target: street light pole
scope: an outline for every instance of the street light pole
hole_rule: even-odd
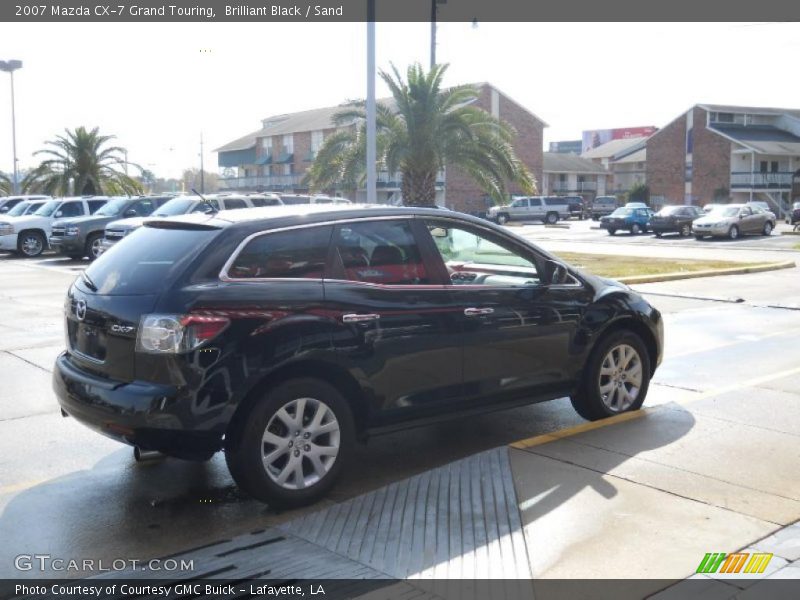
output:
[[[430,64],[431,70],[436,64],[436,45],[438,4],[445,4],[448,0],[431,0],[431,15],[430,54]]]
[[[367,204],[377,203],[376,174],[376,109],[375,86],[375,0],[367,0],[367,92],[366,115],[366,182]]]
[[[200,190],[202,195],[205,191],[204,186],[204,162],[203,139],[203,135],[201,131],[200,136]]]
[[[0,61],[0,70],[10,73],[11,89],[12,127],[12,141],[13,163],[13,193],[19,194],[18,167],[17,163],[16,140],[15,113],[14,71],[22,67],[22,61],[18,60],[11,60],[7,61]]]

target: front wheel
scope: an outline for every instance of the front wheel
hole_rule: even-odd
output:
[[[662,237],[662,233],[660,232],[655,232],[655,237],[660,238]]]
[[[691,235],[691,226],[688,224],[686,224],[681,227],[680,232],[679,232],[681,237],[687,237]]]
[[[591,354],[583,371],[584,377],[577,392],[571,398],[572,405],[578,414],[588,420],[597,420],[618,414],[638,410],[642,405],[648,390],[650,377],[650,360],[643,342],[635,333],[623,330],[615,332],[600,341]]]
[[[772,232],[773,226],[771,222],[767,221],[764,226],[763,231],[763,235],[766,236],[770,236]]]
[[[40,256],[46,247],[46,242],[43,234],[36,231],[28,231],[20,234],[18,241],[18,252],[28,258],[32,258]]]
[[[615,235],[616,231],[616,229],[608,229],[608,234],[612,236]]]
[[[546,223],[551,225],[556,224],[559,218],[558,214],[554,212],[553,212],[546,214],[545,221]]]
[[[92,261],[96,260],[102,253],[102,247],[103,233],[96,233],[89,236],[86,242],[85,251],[85,255]]]
[[[255,498],[275,507],[295,507],[310,504],[322,497],[335,483],[349,457],[355,437],[355,426],[348,404],[335,388],[323,381],[309,378],[288,380],[270,391],[253,406],[250,412],[226,438],[225,456],[231,475],[241,489]]]
[[[732,240],[738,239],[739,235],[739,229],[738,227],[734,225],[729,229],[728,234],[728,238]]]
[[[641,234],[641,229],[639,225],[635,223],[631,226],[630,234],[634,235],[638,235],[640,232]]]
[[[497,217],[497,223],[501,225],[503,225],[508,222],[509,218],[508,215],[500,213]]]

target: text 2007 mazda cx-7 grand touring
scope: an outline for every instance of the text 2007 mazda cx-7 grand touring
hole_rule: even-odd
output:
[[[101,256],[70,288],[65,304],[68,349],[56,359],[53,384],[64,412],[101,433],[138,448],[186,459],[205,460],[222,449],[235,481],[246,493],[275,505],[291,506],[311,502],[327,492],[347,464],[354,443],[374,433],[570,395],[577,413],[592,420],[640,408],[663,351],[663,327],[660,313],[626,286],[577,271],[524,240],[488,222],[456,213],[430,209],[311,205],[199,214],[151,221]]]

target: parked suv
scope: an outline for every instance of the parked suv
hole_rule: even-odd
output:
[[[33,201],[50,199],[50,196],[40,195],[23,195],[19,196],[12,196],[0,197],[0,215],[6,214],[13,208],[20,203],[26,201]]]
[[[68,256],[73,259],[79,259],[86,256],[91,260],[96,259],[102,251],[101,246],[105,228],[107,224],[122,217],[146,217],[172,197],[165,196],[150,196],[148,197],[118,197],[110,200],[92,215],[60,220],[54,222],[49,240],[50,246],[54,251]]]
[[[580,196],[566,196],[562,199],[567,202],[569,210],[570,216],[582,221],[586,216],[585,200]]]
[[[591,214],[592,220],[598,221],[601,217],[609,215],[615,211],[619,205],[617,198],[614,196],[599,196],[594,199],[591,208]]]
[[[91,197],[82,197],[55,198],[46,202],[38,209],[34,213],[10,219],[0,218],[0,250],[17,252],[26,257],[37,257],[47,248],[47,240],[51,233],[52,223],[57,219],[68,217],[78,217],[92,214],[107,202],[107,197]]]
[[[166,217],[192,213],[209,213],[217,211],[269,206],[277,206],[283,204],[276,194],[214,194],[201,197],[196,195],[169,197],[163,205],[152,213],[151,217]],[[146,221],[146,217],[134,217],[113,221],[107,224],[101,244],[101,252],[106,251],[117,242],[133,231],[139,228]]]
[[[503,224],[513,219],[534,220],[540,220],[549,224],[555,224],[560,218],[567,219],[571,214],[569,203],[565,197],[549,197],[539,196],[527,197],[521,196],[512,198],[512,202],[508,205],[494,206],[489,209],[488,216],[490,220]]]
[[[370,435],[459,416],[569,396],[577,412],[591,421],[640,408],[662,355],[663,327],[660,313],[628,287],[572,268],[525,240],[477,218],[437,209],[308,205],[299,214],[296,206],[189,215],[149,221],[96,261],[72,284],[65,300],[67,347],[54,364],[53,386],[65,414],[107,436],[139,448],[202,461],[222,449],[236,483],[249,494],[273,505],[294,506],[314,501],[327,491],[347,465],[355,442]]]

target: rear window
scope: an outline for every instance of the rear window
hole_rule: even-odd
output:
[[[90,283],[95,287],[98,294],[113,295],[133,295],[157,293],[168,283],[177,278],[198,253],[220,233],[220,229],[167,229],[152,227],[141,227],[126,237],[92,263],[85,273]]]
[[[555,197],[545,198],[545,204],[548,206],[562,206],[568,203],[565,199]]]

